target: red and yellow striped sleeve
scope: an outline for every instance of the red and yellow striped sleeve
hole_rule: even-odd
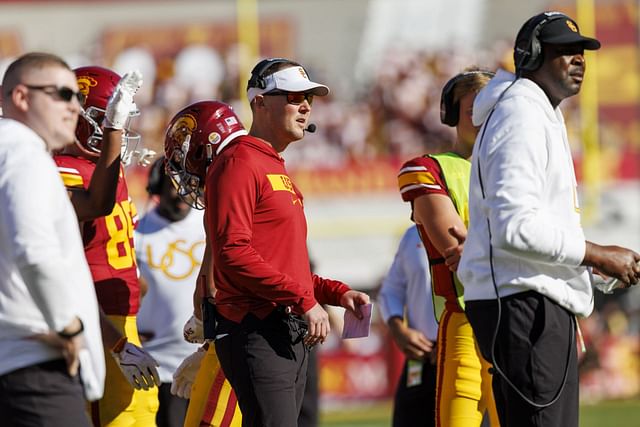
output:
[[[94,164],[89,160],[62,154],[63,155],[55,155],[54,158],[59,173],[65,186],[70,189],[80,189],[88,187],[93,172]]]
[[[446,186],[443,179],[441,169],[437,161],[430,157],[426,156],[413,159],[405,163],[400,170],[398,176],[398,187],[401,195],[404,201],[409,202],[424,194],[440,194],[447,195]]]
[[[83,177],[77,169],[69,167],[58,166],[58,170],[64,184],[68,188],[84,188],[84,184]]]

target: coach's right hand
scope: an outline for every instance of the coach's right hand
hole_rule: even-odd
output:
[[[303,315],[308,324],[308,332],[304,339],[304,343],[309,346],[313,346],[319,343],[323,343],[330,331],[329,317],[327,313],[318,302],[314,306]]]

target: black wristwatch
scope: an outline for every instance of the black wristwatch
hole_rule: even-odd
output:
[[[70,339],[75,337],[81,334],[84,330],[84,325],[83,323],[79,318],[80,326],[77,331],[71,332],[65,332],[63,331],[57,332],[58,336],[64,339]]]

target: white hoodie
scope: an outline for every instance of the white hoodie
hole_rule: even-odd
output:
[[[76,315],[84,324],[84,346],[80,351],[80,373],[86,397],[89,401],[99,399],[103,395],[105,376],[105,363],[99,319],[99,309],[92,277],[86,260],[76,215],[51,155],[47,152],[45,143],[32,129],[12,119],[0,118],[0,375],[43,362],[62,358],[62,351],[33,338],[35,335],[62,330]]]
[[[593,308],[592,289],[587,268],[580,265],[585,255],[586,243],[581,225],[576,189],[577,185],[563,117],[558,107],[554,110],[544,91],[531,80],[521,78],[514,82],[516,76],[500,69],[497,74],[477,96],[473,108],[473,121],[475,125],[483,124],[473,150],[469,200],[470,220],[468,234],[458,271],[458,275],[465,287],[464,301],[497,299],[491,272],[491,261],[500,297],[531,290],[541,293],[577,315],[588,316]]]

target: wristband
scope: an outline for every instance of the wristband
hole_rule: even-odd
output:
[[[57,335],[61,338],[68,340],[73,338],[79,335],[84,332],[84,326],[81,320],[79,320],[80,322],[80,326],[77,331],[71,332],[67,332],[63,331],[57,332]]]
[[[123,335],[116,343],[113,347],[112,346],[111,352],[116,353],[116,354],[121,352],[128,341],[127,337]]]

